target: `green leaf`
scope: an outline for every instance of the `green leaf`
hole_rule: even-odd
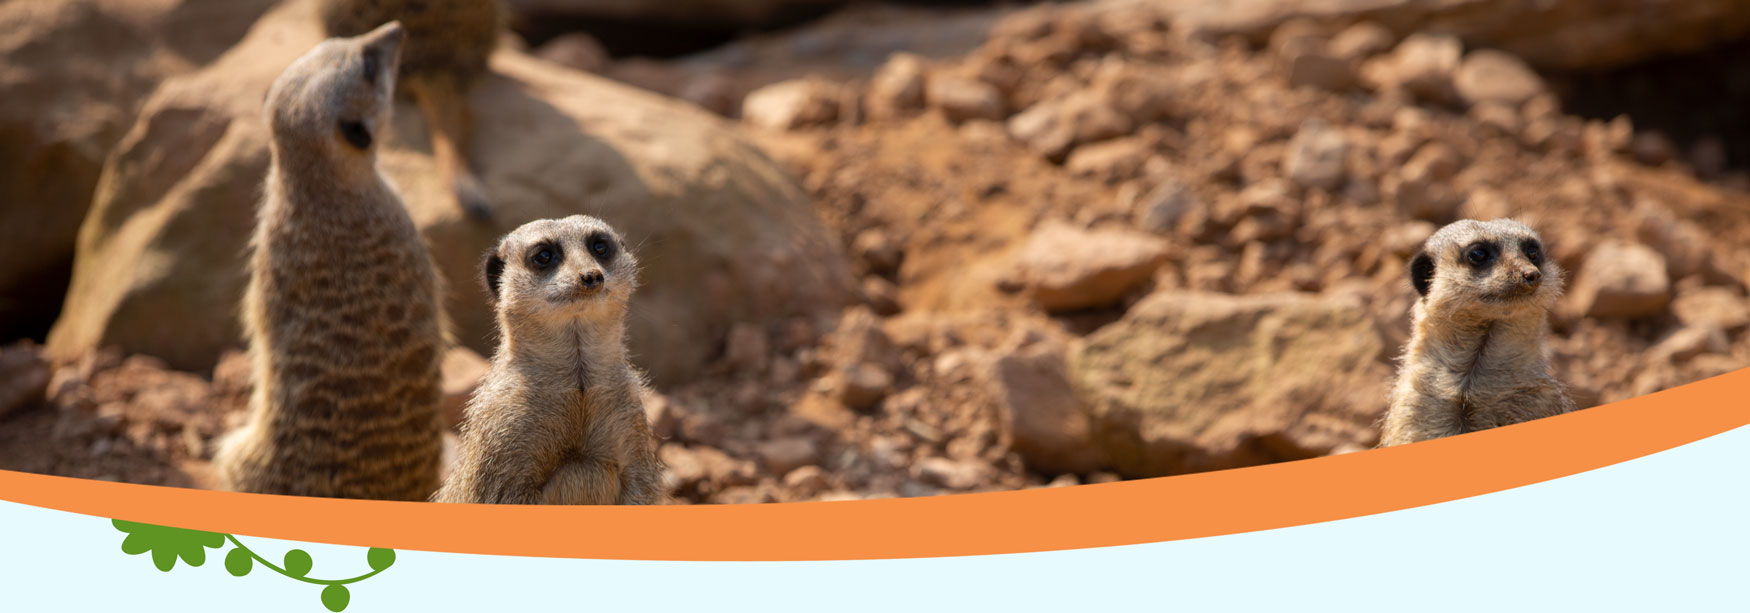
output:
[[[339,584],[332,584],[323,589],[321,593],[321,600],[324,606],[333,612],[338,613],[342,611],[348,606],[350,599],[350,594],[347,588]]]
[[[396,557],[396,553],[393,549],[381,548],[370,548],[367,553],[367,561],[370,568],[376,571],[381,571],[391,566],[395,561]]]
[[[240,577],[247,575],[252,570],[253,562],[253,558],[246,550],[239,548],[233,548],[227,555],[225,561],[226,570],[233,576]]]
[[[112,525],[118,530],[128,534],[121,546],[122,551],[129,555],[137,555],[151,551],[154,566],[163,571],[171,571],[179,557],[191,566],[199,566],[205,563],[205,549],[222,547],[224,540],[224,534],[147,524],[116,519],[112,519]]]
[[[284,563],[284,568],[287,574],[292,577],[305,577],[313,567],[313,560],[308,553],[300,549],[292,549],[285,554]]]

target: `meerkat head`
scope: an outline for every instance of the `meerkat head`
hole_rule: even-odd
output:
[[[1421,252],[1412,258],[1409,268],[1412,284],[1423,302],[1438,302],[1488,319],[1512,317],[1529,311],[1546,312],[1561,295],[1563,284],[1559,267],[1549,259],[1538,234],[1528,226],[1509,218],[1490,221],[1462,220],[1441,228],[1426,241]]]
[[[344,159],[354,156],[370,160],[380,131],[387,130],[401,48],[406,35],[399,22],[392,21],[358,37],[326,39],[295,61],[273,83],[267,95],[266,111],[275,143],[295,142],[304,148],[313,147]]]
[[[616,231],[605,222],[591,216],[576,215],[564,218],[533,221],[508,234],[486,257],[482,268],[484,284],[490,300],[498,310],[512,314],[512,319],[538,318],[551,323],[563,323],[580,318],[594,320],[609,318],[616,321],[623,317],[630,295],[636,286],[637,261]]]

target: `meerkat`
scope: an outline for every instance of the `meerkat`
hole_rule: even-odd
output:
[[[637,283],[637,261],[618,234],[600,219],[579,215],[562,219],[533,221],[508,234],[486,257],[482,267],[485,289],[495,309],[500,340],[488,372],[465,409],[461,448],[450,476],[433,499],[439,502],[518,504],[654,504],[662,501],[661,472],[642,402],[644,375],[629,363],[625,342],[625,319],[629,299]]]
[[[1463,220],[1448,225],[1433,234],[1409,263],[1411,283],[1420,297],[1412,309],[1412,331],[1383,424],[1380,446],[1403,444],[1517,423],[1568,412],[1575,408],[1561,383],[1552,376],[1545,355],[1548,313],[1563,291],[1562,271],[1546,254],[1538,234],[1520,222],[1505,219],[1490,221]]]
[[[442,183],[449,187],[459,207],[472,218],[484,222],[492,217],[492,207],[483,186],[471,168],[465,153],[472,136],[472,114],[467,104],[468,91],[487,73],[487,63],[502,28],[503,15],[497,0],[320,0],[321,21],[330,37],[356,36],[393,19],[403,24],[408,33],[398,76],[402,92],[415,102],[425,119],[430,135],[432,150]]]
[[[424,500],[437,488],[441,441],[439,365],[445,341],[439,277],[416,228],[396,192],[376,168],[377,135],[389,125],[396,62],[406,32],[393,21],[360,37],[324,41],[289,66],[270,87],[265,108],[271,136],[271,161],[254,235],[241,317],[248,338],[254,386],[245,423],[221,439],[214,460],[221,486],[235,491],[329,497]]]

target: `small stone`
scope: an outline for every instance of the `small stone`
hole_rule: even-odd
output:
[[[865,98],[870,115],[877,118],[894,118],[906,116],[920,110],[925,104],[925,89],[927,73],[923,58],[914,54],[901,52],[893,54],[871,79]]]
[[[1648,359],[1654,363],[1678,361],[1685,361],[1705,353],[1724,354],[1730,350],[1729,342],[1724,332],[1718,328],[1710,326],[1686,326],[1665,338],[1648,351]]]
[[[1140,206],[1135,213],[1135,223],[1141,229],[1156,233],[1170,233],[1186,213],[1196,205],[1196,197],[1184,181],[1176,177],[1168,177],[1141,199]]]
[[[42,357],[39,347],[27,340],[0,350],[0,417],[21,409],[40,404],[45,400],[53,370],[47,360]]]
[[[1710,327],[1728,331],[1750,326],[1750,301],[1733,288],[1721,287],[1701,287],[1678,292],[1671,304],[1671,309],[1678,321],[1689,327]]]
[[[1062,161],[1073,147],[1081,144],[1110,138],[1128,133],[1133,126],[1132,120],[1088,92],[1079,92],[1062,99],[1038,103],[1008,120],[1007,129],[1011,136],[1053,161]]]
[[[1078,400],[1069,379],[1068,368],[1061,346],[1051,343],[1035,343],[1031,346],[1007,348],[1005,354],[989,362],[984,379],[1002,417],[1002,422],[1012,441],[1011,445],[1031,469],[1036,471],[1082,473],[1098,468],[1098,458],[1092,445],[1088,416]]]
[[[1662,312],[1670,301],[1670,284],[1664,259],[1658,252],[1644,245],[1612,241],[1599,244],[1589,254],[1579,272],[1571,295],[1576,312],[1586,317],[1599,318],[1634,318],[1650,316]]]
[[[783,482],[785,487],[802,492],[804,496],[812,495],[826,489],[830,485],[826,473],[821,467],[813,465],[797,467],[784,475]]]
[[[993,86],[984,82],[941,72],[927,78],[926,97],[930,105],[941,110],[950,121],[959,122],[975,119],[998,121],[1005,117],[1006,109],[1001,93]]]
[[[761,442],[756,447],[756,453],[769,472],[782,475],[801,467],[819,462],[817,447],[813,440],[805,437],[787,437]]]
[[[1658,166],[1677,158],[1677,146],[1662,132],[1649,130],[1635,133],[1630,145],[1630,149],[1635,158],[1643,164]]]
[[[863,279],[861,286],[864,300],[875,313],[884,317],[888,317],[898,314],[903,310],[898,298],[898,289],[895,284],[880,276],[868,276]]]
[[[1453,84],[1460,97],[1470,104],[1497,103],[1517,107],[1546,90],[1545,84],[1539,76],[1519,58],[1506,52],[1490,49],[1478,49],[1467,54],[1453,76]]]
[[[1167,259],[1166,242],[1155,235],[1118,229],[1085,230],[1055,221],[1048,221],[1035,231],[1017,256],[1016,265],[1034,300],[1047,311],[1060,312],[1111,304],[1152,277],[1153,272]]]
[[[1333,56],[1354,61],[1359,61],[1390,49],[1394,43],[1396,38],[1389,29],[1373,22],[1360,22],[1346,28],[1330,40],[1328,48]]]
[[[760,88],[748,94],[743,103],[742,110],[743,120],[758,127],[775,130],[789,130],[807,126],[825,124],[837,120],[841,106],[840,93],[837,86],[821,80],[809,79],[799,79],[781,82]]]
[[[1309,119],[1303,123],[1294,137],[1289,141],[1285,156],[1285,170],[1290,179],[1306,188],[1333,190],[1342,184],[1346,174],[1347,141],[1341,129],[1319,119]]]
[[[1521,133],[1521,121],[1518,111],[1512,106],[1498,102],[1481,102],[1472,106],[1469,112],[1470,116],[1480,124],[1494,130],[1499,134],[1514,135]]]
[[[1417,33],[1405,38],[1389,55],[1372,60],[1364,69],[1365,76],[1379,90],[1399,88],[1420,99],[1440,103],[1452,102],[1457,98],[1452,77],[1459,66],[1463,44],[1454,36]]]
[[[887,371],[878,365],[869,363],[856,363],[845,367],[841,372],[841,380],[838,391],[840,400],[848,407],[860,411],[870,411],[886,397],[893,384],[893,378]]]
[[[1154,151],[1150,143],[1145,138],[1131,137],[1090,144],[1076,148],[1066,161],[1065,167],[1072,175],[1095,178],[1110,183],[1135,178]]]
[[[873,228],[859,232],[853,242],[852,251],[872,274],[890,275],[897,271],[903,259],[903,252],[898,242],[887,232],[879,228]]]
[[[956,460],[939,457],[927,457],[917,463],[918,478],[927,483],[947,489],[958,490],[967,490],[978,486],[988,480],[990,469],[985,465],[976,461]]]

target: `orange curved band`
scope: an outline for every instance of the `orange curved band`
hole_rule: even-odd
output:
[[[637,560],[834,560],[931,557],[1030,552],[1157,542],[1280,528],[1388,512],[1499,491],[1566,476],[1655,453],[1750,424],[1750,368],[1667,391],[1536,422],[1406,446],[1245,469],[1077,487],[906,499],[752,505],[635,507],[504,507],[283,497],[123,484],[0,471],[0,499],[63,511],[204,530],[300,541],[479,554]]]

